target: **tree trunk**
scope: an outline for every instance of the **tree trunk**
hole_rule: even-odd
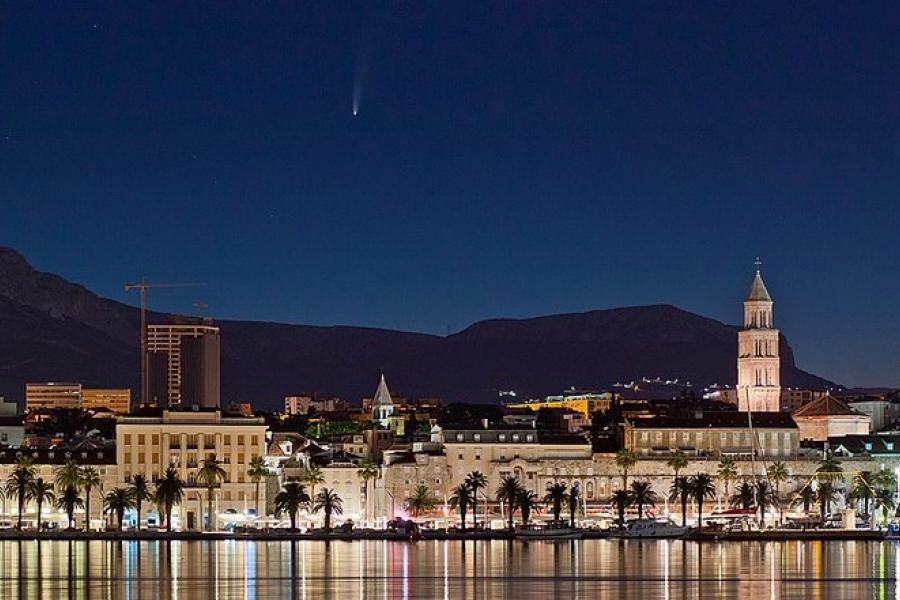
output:
[[[91,487],[85,487],[86,496],[85,499],[85,517],[84,521],[85,527],[85,531],[90,531],[90,505]]]
[[[37,502],[37,529],[39,533],[41,529],[41,517],[42,505],[42,501]]]
[[[255,483],[255,494],[256,514],[257,520],[260,515],[260,499],[259,490],[260,482],[258,479]]]
[[[212,510],[213,498],[213,487],[208,488],[207,509],[207,531],[213,531],[213,514]]]
[[[681,499],[682,511],[682,526],[686,528],[686,521],[687,501],[687,497],[683,495]]]
[[[142,507],[142,503],[140,499],[138,499],[136,503],[137,517],[137,530],[140,531],[141,529],[141,521]]]

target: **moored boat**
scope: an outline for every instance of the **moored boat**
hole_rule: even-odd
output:
[[[609,533],[609,537],[628,538],[636,538],[675,539],[683,537],[690,532],[691,528],[678,525],[670,519],[662,519],[644,518],[629,522],[624,529],[611,529]]]
[[[542,526],[528,525],[530,526],[517,528],[515,533],[516,539],[529,540],[563,540],[580,539],[584,533],[583,529],[560,526]]]

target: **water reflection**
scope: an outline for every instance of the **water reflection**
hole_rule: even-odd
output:
[[[642,542],[599,540],[560,542],[423,542],[412,544],[377,541],[349,543],[345,542],[88,542],[26,541],[0,542],[0,597],[20,600],[87,599],[167,600],[185,598],[235,599],[380,598],[535,598],[566,597],[575,600],[600,596],[628,598],[760,598],[893,597],[900,600],[900,553],[893,543],[697,543],[678,541]]]

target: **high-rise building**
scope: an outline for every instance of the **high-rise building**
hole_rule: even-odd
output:
[[[780,410],[781,387],[780,382],[779,331],[773,327],[773,301],[763,281],[757,260],[757,269],[748,295],[744,302],[744,320],[743,327],[738,333],[738,357],[737,361],[738,379],[737,390],[738,409],[742,411],[761,412],[775,412]]]
[[[44,382],[40,383],[25,383],[25,411],[29,412],[40,409],[69,408],[79,408],[81,404],[82,385],[77,383]]]
[[[220,406],[220,359],[219,328],[212,325],[210,321],[205,320],[201,323],[149,324],[147,331],[148,400],[161,407],[198,406],[206,408],[216,408]]]

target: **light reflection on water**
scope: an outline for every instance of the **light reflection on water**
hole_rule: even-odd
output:
[[[48,541],[0,542],[0,599],[89,599],[166,600],[171,598],[252,599],[363,598],[571,598],[618,597],[645,600],[652,598],[800,598],[867,597],[900,599],[898,546],[887,542],[698,543],[675,541],[638,541],[586,540],[571,542],[420,542],[413,545],[399,542],[114,542],[110,541],[76,542]]]

